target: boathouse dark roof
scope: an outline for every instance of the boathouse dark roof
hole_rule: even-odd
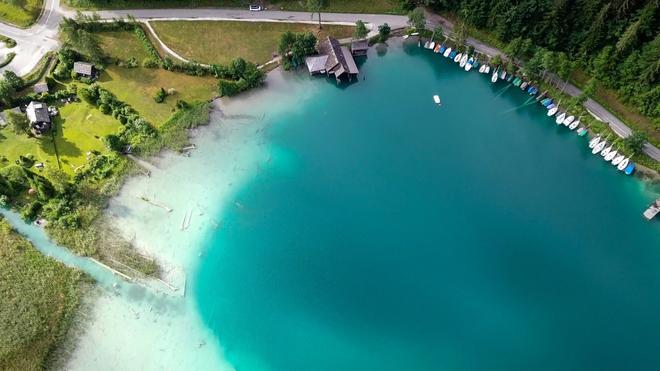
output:
[[[320,55],[306,58],[306,63],[311,74],[320,72],[334,75],[338,80],[346,74],[351,75],[358,74],[359,72],[352,55],[348,49],[340,44],[338,40],[328,36],[326,39],[319,43],[318,50]],[[320,65],[325,58],[325,65],[322,69]]]
[[[93,66],[91,63],[83,62],[75,62],[74,65],[74,71],[79,74],[86,76],[92,76],[93,72]]]
[[[361,56],[366,55],[369,48],[369,45],[368,40],[364,39],[362,40],[356,40],[351,43],[351,50],[354,56]]]

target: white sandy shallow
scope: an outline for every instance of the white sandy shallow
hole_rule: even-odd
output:
[[[198,313],[192,291],[184,291],[196,266],[204,256],[202,245],[209,234],[222,227],[222,220],[215,220],[224,207],[236,207],[232,198],[241,185],[253,178],[263,167],[269,166],[269,153],[264,144],[267,139],[269,126],[278,121],[270,119],[279,112],[290,109],[311,95],[295,97],[291,94],[292,83],[283,80],[302,78],[283,75],[275,70],[267,79],[267,87],[228,102],[220,102],[220,110],[213,111],[210,126],[197,130],[194,141],[198,147],[189,158],[169,152],[151,161],[151,177],[137,177],[129,180],[119,195],[111,201],[107,214],[112,223],[144,253],[157,259],[165,271],[164,279],[178,289],[172,291],[162,284],[161,291],[126,284],[111,291],[103,290],[93,306],[89,324],[85,329],[67,365],[67,369],[80,370],[228,370],[233,368],[223,357],[222,349],[216,338],[205,328]],[[171,213],[140,200],[141,195],[174,209]],[[188,229],[182,230],[186,214],[190,220]]]

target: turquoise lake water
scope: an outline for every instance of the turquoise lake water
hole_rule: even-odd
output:
[[[648,370],[660,368],[660,222],[646,223],[640,213],[657,194],[632,177],[626,177],[590,153],[586,140],[555,124],[537,103],[514,111],[530,97],[513,86],[496,98],[505,83],[491,84],[489,76],[461,71],[457,65],[425,50],[394,44],[383,57],[372,52],[360,71],[366,79],[350,86],[338,87],[333,82],[301,75],[287,77],[293,94],[311,94],[309,100],[269,117],[265,143],[272,155],[270,163],[235,196],[237,204],[218,216],[223,226],[206,241],[204,258],[192,283],[203,319],[219,338],[229,361],[240,371],[265,370]],[[443,104],[440,108],[433,104],[432,94],[440,94]],[[279,102],[264,102],[261,111]]]

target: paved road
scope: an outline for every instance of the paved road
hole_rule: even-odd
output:
[[[19,75],[25,75],[33,69],[43,55],[49,51],[56,50],[59,44],[57,37],[57,32],[58,26],[63,16],[63,12],[59,4],[59,0],[46,0],[43,14],[39,19],[36,24],[27,29],[21,29],[4,23],[0,23],[0,34],[8,36],[16,40],[17,46],[14,48],[6,50],[8,52],[15,52],[16,56],[9,65],[2,68],[0,70],[8,69],[15,72]]]
[[[28,74],[46,52],[58,49],[57,32],[58,26],[63,16],[74,17],[74,12],[62,9],[59,0],[46,0],[44,12],[36,24],[28,29],[20,29],[0,22],[0,33],[14,38],[18,45],[13,51],[17,54],[13,61],[2,69],[9,69],[20,75]],[[130,14],[139,20],[145,21],[162,19],[215,20],[276,21],[301,22],[318,22],[318,15],[312,15],[308,12],[269,11],[253,12],[237,9],[197,8],[195,9],[156,9],[110,10],[97,12],[102,19],[122,18]],[[408,17],[392,15],[335,13],[323,13],[321,17],[323,22],[346,23],[354,24],[358,19],[376,25],[387,23],[394,29],[406,26]],[[584,105],[588,109],[602,120],[608,123],[617,134],[623,137],[630,135],[631,131],[624,123],[596,102],[590,99]],[[433,27],[441,25],[447,35],[454,27],[452,22],[436,14],[426,12],[428,23]],[[467,43],[479,51],[489,55],[504,54],[497,49],[472,38],[468,38]],[[660,150],[648,143],[644,149],[645,153],[660,162]],[[579,95],[581,91],[569,83],[566,91],[572,95]]]
[[[269,11],[253,12],[247,10],[235,9],[203,8],[193,9],[146,9],[124,10],[109,10],[96,12],[104,19],[121,18],[129,14],[138,19],[145,20],[167,19],[210,20],[236,20],[310,22],[318,22],[318,14],[313,16],[308,12]],[[348,23],[353,24],[358,20],[378,25],[386,22],[393,28],[401,28],[407,24],[407,17],[394,15],[337,13],[322,13],[321,18],[323,22]]]

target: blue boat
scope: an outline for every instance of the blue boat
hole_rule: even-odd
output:
[[[549,110],[550,110],[556,107],[552,102],[551,104],[550,104],[547,106],[545,107]]]
[[[444,51],[446,50],[446,48],[444,44],[442,44],[439,50],[439,54],[440,52],[441,54],[445,52]]]
[[[634,163],[630,163],[625,169],[624,172],[626,175],[630,175],[634,172],[635,168],[635,164]]]
[[[547,107],[553,103],[553,100],[550,98],[546,98],[546,100],[542,101],[542,105],[545,107]]]
[[[449,56],[450,59],[452,59],[457,55],[457,51],[455,50],[451,52]]]

